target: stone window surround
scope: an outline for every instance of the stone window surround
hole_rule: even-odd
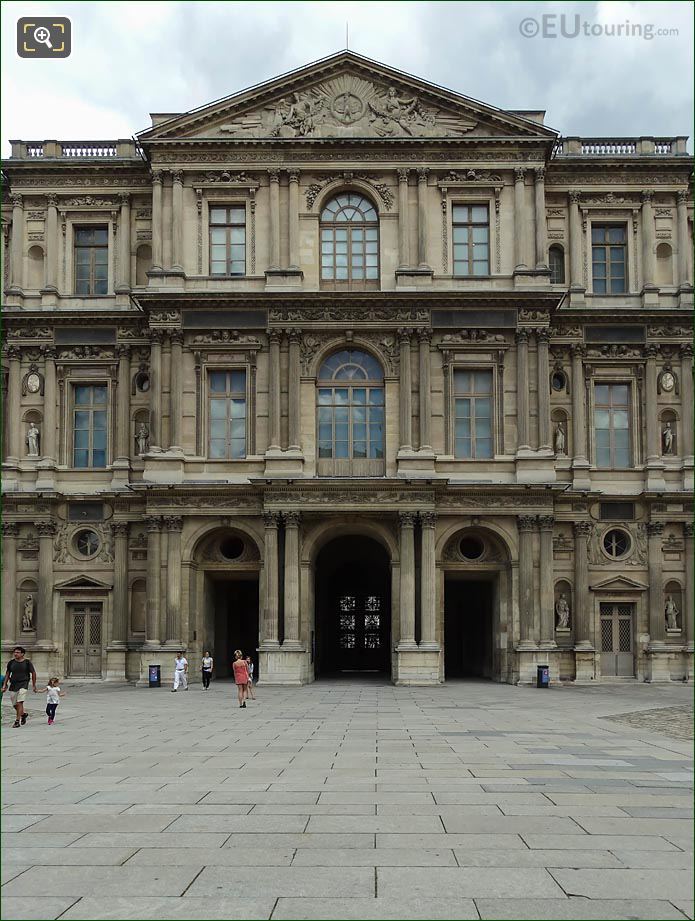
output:
[[[611,368],[596,368],[585,364],[585,379],[587,391],[587,423],[588,456],[593,469],[600,470],[636,470],[642,463],[643,452],[641,436],[641,417],[640,406],[641,388],[638,376],[631,366],[623,369]],[[599,467],[596,461],[595,430],[594,424],[595,384],[628,384],[630,391],[629,404],[630,464],[627,468]]]
[[[254,442],[251,430],[256,423],[255,404],[255,396],[252,392],[252,384],[256,377],[252,373],[252,365],[245,352],[231,352],[223,358],[219,355],[201,356],[200,371],[200,393],[197,402],[199,408],[200,428],[200,448],[207,464],[235,464],[248,462],[252,453],[251,447]],[[208,453],[209,447],[209,372],[243,370],[246,378],[246,447],[245,456],[240,458],[211,458]]]
[[[114,244],[116,227],[115,212],[82,212],[74,211],[64,215],[65,232],[63,236],[64,244],[63,258],[59,257],[58,264],[64,267],[62,282],[59,286],[66,295],[72,297],[78,297],[75,293],[75,229],[95,227],[106,227],[108,232],[108,272],[107,293],[103,295],[79,296],[83,300],[108,297],[114,295],[115,279],[115,248]]]
[[[470,281],[485,280],[500,274],[501,258],[500,198],[503,184],[490,185],[477,183],[473,185],[440,185],[443,229],[446,233],[445,238],[450,241],[446,249],[446,266],[443,272],[443,277],[447,277],[460,281]],[[476,205],[486,205],[488,209],[489,247],[489,274],[481,276],[462,276],[454,275],[453,264],[453,209],[455,205],[471,206]]]
[[[504,409],[503,405],[504,395],[502,370],[504,361],[503,357],[484,357],[477,353],[469,355],[457,352],[444,367],[445,393],[449,395],[445,400],[445,454],[440,456],[440,460],[451,460],[460,463],[479,463],[493,461],[505,452],[504,439]],[[489,371],[492,375],[492,443],[493,449],[492,458],[485,459],[456,457],[454,452],[455,438],[454,430],[455,422],[455,401],[456,397],[454,379],[455,371]]]
[[[621,208],[594,208],[582,206],[582,217],[584,224],[583,244],[584,248],[583,258],[586,275],[584,282],[587,294],[593,295],[592,248],[592,229],[594,224],[602,225],[625,226],[625,292],[614,294],[607,293],[594,296],[604,298],[623,298],[640,293],[637,283],[638,274],[637,253],[637,210],[634,205],[628,205]]]
[[[61,396],[61,404],[59,416],[62,420],[60,431],[62,444],[59,452],[62,466],[74,471],[87,470],[100,471],[107,470],[113,461],[113,452],[116,415],[114,407],[115,384],[111,375],[106,369],[95,367],[89,370],[75,365],[67,368],[59,363],[58,370],[58,380]],[[74,387],[81,385],[97,385],[102,383],[107,389],[107,434],[106,465],[102,467],[77,468],[73,466],[73,451]],[[74,378],[71,372],[76,372]]]
[[[257,277],[253,270],[256,259],[255,253],[256,247],[255,221],[252,206],[255,202],[255,188],[243,187],[221,188],[216,187],[196,189],[199,193],[198,226],[199,262],[194,272],[186,272],[189,277],[196,276],[215,281],[230,281],[230,276],[211,275],[210,271],[210,207],[245,207],[246,247],[246,273],[242,276],[231,276],[233,280],[238,282],[250,278]]]

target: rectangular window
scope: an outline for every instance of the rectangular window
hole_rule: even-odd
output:
[[[484,205],[454,205],[452,234],[453,238],[453,275],[463,277],[489,275],[489,226],[488,207]]]
[[[208,375],[208,423],[209,427],[208,446],[208,456],[212,459],[237,459],[246,457],[246,417],[247,405],[246,382],[246,370],[241,369],[225,371],[210,371]]]
[[[107,386],[103,384],[75,384],[73,394],[74,399],[73,412],[73,466],[79,468],[104,468],[107,462],[107,425],[108,407]]]
[[[244,276],[246,272],[246,210],[244,204],[225,207],[211,207],[210,212],[210,274],[217,276]]]
[[[635,520],[635,507],[634,503],[628,502],[602,502],[600,505],[600,520],[625,521]]]
[[[598,467],[609,468],[628,468],[631,464],[630,425],[630,385],[625,383],[605,384],[596,383],[594,393],[594,423],[596,450],[596,463]]]
[[[618,294],[625,293],[627,289],[626,280],[627,253],[626,246],[626,230],[624,225],[592,225],[592,267],[593,291],[597,294]]]
[[[492,428],[492,416],[493,400],[491,371],[455,370],[454,375],[454,428],[455,458],[474,459],[493,458]]]
[[[318,390],[318,418],[319,458],[381,460],[384,456],[384,394],[383,387],[347,386],[343,387],[323,387]]]
[[[75,293],[79,296],[85,296],[106,295],[108,286],[108,227],[103,227],[76,228],[74,249],[75,263]]]

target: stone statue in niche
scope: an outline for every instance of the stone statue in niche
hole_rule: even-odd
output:
[[[40,448],[40,430],[32,420],[29,424],[26,438],[27,450],[28,457],[38,457]]]
[[[136,452],[138,455],[142,455],[146,454],[149,448],[149,427],[144,423],[140,423],[137,430],[135,438],[136,442]]]
[[[674,434],[670,422],[666,422],[665,426],[662,432],[662,451],[663,455],[673,455],[674,443]]]
[[[668,595],[665,604],[665,613],[667,629],[672,630],[677,630],[678,628],[677,618],[679,611],[671,595]]]
[[[558,422],[555,429],[554,438],[554,443],[555,453],[558,455],[566,455],[566,436],[563,423],[562,422]]]
[[[556,603],[555,608],[558,620],[557,627],[561,629],[565,629],[569,628],[570,612],[570,608],[564,593],[561,593],[559,598]]]
[[[27,594],[23,605],[22,622],[22,632],[31,632],[34,628],[34,599],[32,594]]]

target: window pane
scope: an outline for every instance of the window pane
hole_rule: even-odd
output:
[[[611,386],[612,405],[627,406],[629,398],[629,386],[625,384],[615,384]]]
[[[477,458],[492,458],[492,442],[491,438],[482,438],[476,437],[476,449],[475,453]]]
[[[614,433],[615,455],[615,467],[627,467],[630,465],[629,446],[629,432],[626,430],[619,430]]]
[[[75,402],[78,404],[89,404],[91,401],[91,387],[85,386],[75,386]]]

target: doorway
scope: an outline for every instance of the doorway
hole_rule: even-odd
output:
[[[254,680],[259,679],[257,650],[259,643],[259,599],[258,578],[251,579],[234,579],[214,580],[213,586],[214,628],[214,642],[211,652],[215,661],[215,677],[219,679],[231,677],[234,650],[241,649],[245,655],[250,655],[254,663]]]
[[[493,582],[489,580],[456,579],[447,577],[445,581],[444,651],[445,665],[445,678],[493,678]]]
[[[634,607],[633,603],[600,603],[600,624],[601,646],[600,667],[601,675],[607,677],[634,677],[635,673],[634,662],[634,633],[633,629]]]
[[[316,560],[316,643],[315,658],[316,676],[380,673],[390,674],[391,632],[390,562],[384,547],[370,537],[349,536],[334,539],[322,549]]]
[[[101,604],[70,604],[68,608],[70,645],[69,666],[71,677],[102,677],[102,609]]]

